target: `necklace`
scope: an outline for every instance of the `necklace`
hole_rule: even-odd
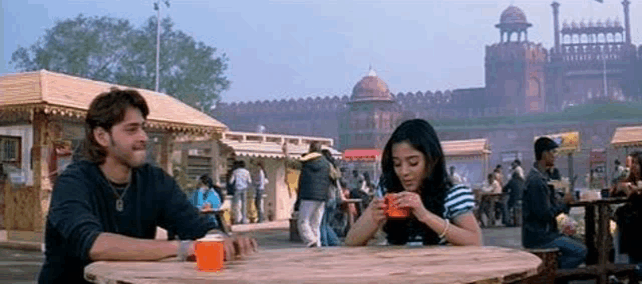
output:
[[[124,209],[124,205],[123,198],[130,187],[132,182],[131,181],[131,172],[130,174],[130,180],[123,192],[122,194],[118,194],[118,192],[116,189],[109,180],[107,182],[117,198],[115,206],[118,212],[122,212]]]

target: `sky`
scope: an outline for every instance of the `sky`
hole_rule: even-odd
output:
[[[231,82],[230,89],[221,94],[222,102],[231,102],[350,95],[355,84],[368,73],[369,65],[386,82],[393,93],[422,92],[484,86],[484,59],[485,47],[499,41],[499,32],[495,27],[503,10],[512,4],[522,9],[533,26],[528,31],[529,40],[550,49],[553,45],[552,0],[446,0],[382,0],[378,1],[336,0],[277,1],[239,0],[222,1],[206,0],[171,0],[171,7],[162,6],[162,17],[170,16],[178,29],[226,54],[230,60],[226,75]],[[152,0],[2,0],[3,60],[0,64],[0,74],[17,72],[10,63],[11,54],[20,46],[29,46],[37,41],[56,21],[74,17],[81,13],[87,16],[108,16],[129,19],[134,26],[141,26],[148,17],[155,15]],[[557,0],[560,4],[560,23],[567,21],[618,19],[624,24],[623,8],[620,0],[606,0],[601,4],[593,0]],[[631,1],[632,42],[637,46],[642,45],[642,33],[638,19],[642,13],[642,2]]]

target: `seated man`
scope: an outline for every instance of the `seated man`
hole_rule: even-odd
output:
[[[548,178],[546,174],[546,169],[554,167],[555,158],[558,145],[548,137],[540,137],[534,144],[536,160],[526,179],[526,188],[523,195],[523,212],[522,243],[525,248],[558,248],[561,254],[558,260],[559,267],[564,269],[575,268],[585,261],[587,250],[585,245],[571,238],[560,233],[557,228],[556,216],[563,212],[568,213],[569,209],[568,204],[573,201],[573,194],[564,195],[564,202],[560,202],[554,193],[552,187],[547,186]]]
[[[183,260],[194,255],[194,246],[191,241],[202,237],[217,227],[209,218],[201,217],[174,180],[161,169],[145,163],[148,136],[143,128],[149,109],[144,99],[137,91],[113,89],[109,92],[100,94],[91,102],[85,121],[84,159],[68,166],[55,182],[45,228],[45,260],[38,279],[38,283],[87,283],[84,279],[84,268],[92,262],[101,260],[152,261],[177,256]],[[227,261],[238,254],[248,253],[256,249],[256,240],[240,237],[225,240],[225,256]],[[154,240],[157,226],[176,233],[182,241]]]

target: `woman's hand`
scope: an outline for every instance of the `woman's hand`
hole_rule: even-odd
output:
[[[419,217],[419,216],[424,213],[428,211],[424,206],[420,196],[414,192],[404,191],[399,193],[393,194],[393,201],[397,207],[402,208],[410,208],[415,216]]]
[[[387,219],[386,212],[385,214],[386,206],[385,202],[383,198],[374,198],[370,203],[369,207],[367,209],[373,221],[378,225],[379,225]]]

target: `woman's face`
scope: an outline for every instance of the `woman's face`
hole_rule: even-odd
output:
[[[631,156],[627,156],[626,159],[626,166],[627,168],[631,168],[633,164],[633,157]]]
[[[414,148],[407,142],[403,142],[392,145],[392,155],[394,170],[402,185],[405,191],[418,192],[421,186],[423,181],[428,175],[430,171],[429,170],[428,164],[422,152],[419,151]]]

